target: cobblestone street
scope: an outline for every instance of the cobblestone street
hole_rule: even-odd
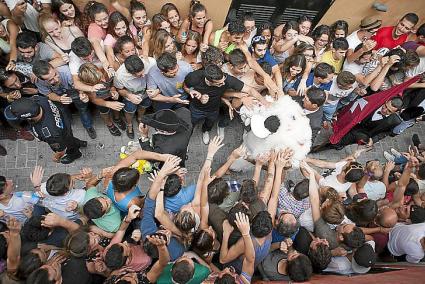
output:
[[[57,172],[76,173],[83,167],[91,167],[95,173],[104,167],[110,166],[119,161],[119,154],[120,148],[128,143],[129,139],[123,131],[122,137],[113,137],[106,128],[98,115],[95,119],[95,126],[98,136],[96,140],[91,140],[82,126],[79,119],[74,116],[73,127],[75,136],[88,142],[88,148],[82,149],[83,157],[69,165],[56,164],[51,160],[52,152],[46,143],[20,140],[16,141],[4,140],[0,142],[8,150],[8,155],[0,158],[0,169],[1,174],[13,179],[18,190],[31,190],[29,176],[35,165],[42,165],[45,169],[45,180],[52,174]],[[423,141],[425,132],[425,123],[421,122],[397,137],[388,137],[375,144],[372,150],[361,155],[360,162],[376,159],[384,162],[383,151],[393,148],[403,151],[411,144],[411,136],[416,132]],[[187,166],[188,171],[186,183],[195,182],[202,163],[206,156],[207,147],[202,143],[200,125],[196,125],[189,147]],[[223,163],[231,151],[241,143],[242,127],[235,119],[225,131],[225,145],[217,154],[213,166],[213,170]],[[350,154],[355,150],[357,146],[353,145],[339,151],[329,150],[313,155],[314,157],[336,161]],[[232,173],[233,178],[240,180],[251,176],[252,172],[245,173]],[[290,170],[287,176],[295,181],[300,177],[299,170]],[[140,181],[143,189],[147,189],[148,182],[145,174]],[[212,138],[216,133],[215,127],[211,134]],[[103,149],[100,145],[104,144]]]

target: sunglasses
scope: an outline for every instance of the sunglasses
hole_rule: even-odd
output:
[[[255,43],[259,43],[264,42],[264,43],[266,42],[266,38],[264,36],[260,35],[259,36],[255,36],[252,40],[253,45]]]
[[[0,176],[0,194],[3,194],[5,186],[6,186],[7,181],[5,177],[4,176]]]

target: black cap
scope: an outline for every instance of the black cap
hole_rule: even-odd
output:
[[[356,250],[353,256],[354,259],[357,264],[363,267],[367,268],[371,267],[375,264],[376,260],[376,256],[375,252],[373,248],[370,244],[366,243],[365,244]]]
[[[40,106],[33,100],[29,98],[21,98],[13,102],[5,109],[4,114],[6,118],[6,119],[10,120],[25,119],[29,119],[38,116],[40,112]]]
[[[416,224],[425,222],[425,208],[415,205],[412,205],[410,211],[410,219],[413,224]]]

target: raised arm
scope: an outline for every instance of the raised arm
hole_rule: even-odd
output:
[[[152,267],[147,273],[146,276],[148,279],[150,283],[156,283],[156,282],[163,270],[170,260],[170,256],[167,247],[166,240],[164,240],[158,236],[148,236],[147,238],[149,242],[156,246],[158,250],[159,258]]]
[[[157,196],[156,200],[155,215],[154,215],[160,224],[173,233],[173,235],[180,236],[182,236],[182,232],[178,229],[169,216],[165,210],[164,205],[164,192],[160,191]]]
[[[269,201],[271,192],[273,187],[273,183],[275,176],[275,164],[276,154],[273,150],[270,154],[269,159],[267,174],[266,180],[264,184],[263,189],[259,194],[259,197],[266,205]]]
[[[126,231],[131,221],[138,217],[140,214],[141,208],[135,205],[133,205],[129,208],[127,216],[125,216],[121,223],[119,230],[116,232],[109,245],[108,244],[108,248],[112,246],[114,244],[122,242],[123,239]]]
[[[155,174],[151,174],[152,185],[148,193],[148,197],[153,200],[156,200],[158,194],[161,188],[164,186],[167,176],[173,173],[174,173],[180,168],[179,165],[182,159],[176,156],[169,155],[161,169],[155,176]]]
[[[229,262],[237,258],[241,255],[242,255],[245,250],[244,246],[244,242],[242,238],[237,241],[233,246],[229,248],[228,246],[228,242],[230,235],[234,229],[226,219],[223,223],[223,235],[222,242],[220,250],[220,258],[219,256],[220,263],[224,264]]]
[[[304,160],[301,164],[301,167],[309,174],[308,179],[309,177],[309,198],[311,206],[312,212],[313,222],[315,222],[321,218],[319,193],[318,191],[319,187],[316,181],[314,171]]]
[[[121,169],[119,168],[129,167],[133,164],[139,160],[149,160],[160,161],[164,162],[172,155],[168,154],[161,154],[140,149],[140,150],[137,151],[131,154],[127,157],[116,164],[115,169],[116,170]]]
[[[21,242],[20,232],[21,228],[21,224],[14,218],[10,218],[7,222],[7,226],[9,230],[8,234],[7,261],[7,270],[10,274],[10,272],[15,272],[18,267],[20,262]]]
[[[244,256],[242,268],[241,279],[244,283],[251,283],[251,278],[254,272],[255,256],[255,251],[253,243],[250,234],[250,225],[248,216],[242,213],[237,213],[235,222],[240,232],[241,232],[245,250],[244,251]]]
[[[214,174],[215,177],[218,178],[224,176],[234,162],[235,161],[246,154],[246,147],[243,145],[242,145],[237,148],[233,150],[231,154],[226,161]]]
[[[288,166],[288,165],[293,154],[293,151],[288,148],[284,148],[286,149],[280,151],[277,156],[275,163],[276,168],[276,172],[274,180],[273,189],[271,196],[268,202],[268,211],[272,217],[272,221],[273,223],[276,215],[277,206],[278,202],[278,197],[282,180],[282,172],[284,171],[284,167]]]
[[[336,167],[336,162],[332,162],[323,160],[316,159],[307,157],[304,161],[307,163],[320,168],[333,169],[337,168]]]
[[[391,206],[393,207],[397,207],[401,205],[402,205],[405,191],[410,179],[410,178],[413,168],[419,164],[419,162],[416,157],[413,156],[415,155],[411,155],[408,162],[405,167],[396,187],[395,191],[394,192],[393,201],[391,202]]]

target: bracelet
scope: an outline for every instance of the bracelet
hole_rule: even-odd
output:
[[[249,232],[248,234],[242,234],[242,236],[250,236]]]
[[[41,186],[42,185],[38,185],[34,186],[34,188],[40,188]]]
[[[96,176],[97,180],[100,180],[104,178],[101,172]]]
[[[125,216],[123,220],[124,222],[129,224],[130,223],[132,222],[127,220],[127,216]]]
[[[206,160],[212,161],[214,159],[211,157],[207,157]]]

